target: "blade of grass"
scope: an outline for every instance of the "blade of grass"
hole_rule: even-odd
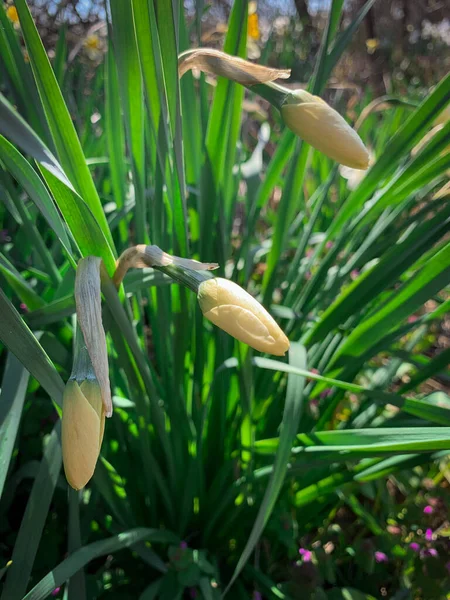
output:
[[[91,210],[100,228],[112,250],[114,250],[114,246],[103,209],[88,167],[74,126],[43,45],[25,0],[16,0],[15,4],[18,12],[22,31],[36,82],[55,145],[59,158],[64,169],[74,186]]]
[[[251,532],[248,540],[236,566],[234,573],[224,593],[224,596],[235,581],[247,562],[259,539],[272,512],[283,484],[288,467],[288,463],[293,440],[297,432],[299,425],[303,408],[303,397],[304,377],[291,374],[288,379],[285,404],[279,439],[279,445],[276,455],[272,474]],[[306,352],[303,346],[293,343],[289,351],[289,362],[294,367],[304,369],[306,365]]]
[[[342,366],[344,361],[351,361],[352,357],[360,356],[369,348],[374,345],[380,340],[401,321],[420,307],[423,303],[448,284],[450,280],[450,243],[442,247],[413,278],[405,283],[400,289],[394,292],[381,308],[355,328],[342,345],[336,354],[329,368]]]
[[[4,137],[0,135],[0,159],[5,165],[13,176],[27,192],[59,239],[70,256],[71,254],[71,246],[65,228],[52,199],[41,180],[29,163],[25,159]]]
[[[106,139],[107,143],[110,169],[111,184],[115,201],[119,210],[123,208],[125,204],[126,194],[126,166],[124,160],[124,140],[123,129],[121,123],[121,116],[120,101],[117,71],[113,53],[110,45],[105,62],[105,77],[106,81],[105,94],[105,105]],[[125,219],[121,219],[119,223],[119,233],[122,244],[125,244],[128,236],[127,225]],[[112,225],[110,221],[110,229],[112,229]]]
[[[81,547],[80,518],[79,510],[80,496],[80,492],[69,487],[68,491],[69,497],[68,541],[68,551],[70,556]],[[83,569],[81,569],[69,579],[67,592],[68,596],[68,600],[86,600],[86,589],[84,573]]]
[[[143,88],[138,54],[131,2],[121,2],[113,1],[109,3],[111,12],[112,26],[112,37],[117,68],[119,92],[123,111],[128,148],[131,158],[136,209],[136,218],[135,225],[138,244],[148,242],[145,190],[145,180],[144,115]]]
[[[0,132],[15,143],[25,152],[34,158],[39,163],[50,171],[64,183],[70,187],[72,186],[63,169],[51,152],[41,139],[15,110],[5,97],[0,92]]]
[[[2,380],[0,398],[0,439],[2,440],[0,446],[0,499],[2,495],[5,481],[14,448],[15,441],[17,436],[29,379],[29,374],[15,356],[8,353]]]
[[[393,428],[354,429],[327,431],[319,431],[312,433],[304,433],[297,435],[297,444],[292,450],[295,455],[301,456],[306,454],[329,453],[330,458],[336,453],[336,460],[351,459],[354,454],[359,457],[365,454],[381,455],[385,453],[428,452],[447,449],[450,445],[450,427],[403,427]],[[274,453],[278,445],[278,438],[264,440],[255,442],[255,450]]]
[[[115,260],[110,247],[94,215],[87,204],[82,199],[79,195],[66,186],[56,177],[50,172],[41,167],[41,172],[73,236],[76,241],[83,256],[97,256],[102,258],[108,273],[112,274],[115,269]]]
[[[52,590],[61,585],[75,573],[94,559],[103,556],[113,553],[125,548],[132,548],[134,544],[144,540],[154,543],[173,544],[178,544],[179,540],[177,536],[168,531],[162,530],[141,528],[137,528],[132,530],[121,533],[108,539],[98,541],[81,548],[58,565],[39,582],[22,600],[44,600],[50,594]]]
[[[394,171],[400,158],[411,149],[416,142],[422,137],[443,108],[450,102],[450,73],[440,81],[434,90],[410,116],[406,122],[391,139],[388,150],[382,154],[367,174],[360,185],[351,193],[335,218],[327,235],[331,237],[338,232],[346,221],[358,211],[365,201],[369,198],[381,181],[382,181]]]
[[[33,485],[16,540],[12,556],[12,563],[8,571],[2,593],[1,600],[21,600],[25,594],[40,541],[61,467],[62,461],[62,455],[60,441],[60,422],[58,422],[50,436],[45,448],[39,471]]]
[[[36,338],[23,321],[19,314],[12,305],[2,290],[0,288],[0,314],[3,316],[0,320],[0,339],[42,386],[47,392],[55,403],[60,406],[62,405],[62,397],[64,389],[64,383],[50,360]]]

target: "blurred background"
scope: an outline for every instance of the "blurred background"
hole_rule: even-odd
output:
[[[329,84],[353,84],[358,91],[369,83],[375,89],[377,94],[427,88],[442,77],[450,68],[450,9],[446,0],[384,0],[373,5]],[[293,80],[306,81],[311,73],[330,5],[330,0],[260,0],[253,3],[254,16],[250,23],[249,35],[252,40],[249,50],[249,58],[258,58],[264,48],[264,62],[293,69]],[[62,26],[67,28],[67,45],[72,59],[81,51],[87,58],[100,60],[103,47],[102,39],[105,35],[105,6],[103,0],[30,0],[29,4],[45,45],[49,50],[54,49]],[[203,3],[204,15],[201,21],[201,38],[203,43],[221,48],[232,4],[231,0],[216,0]],[[349,23],[364,4],[364,0],[348,0],[344,4],[345,18]],[[195,20],[195,1],[188,0],[185,4],[187,19]]]

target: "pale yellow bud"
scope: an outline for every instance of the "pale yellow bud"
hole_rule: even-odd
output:
[[[94,472],[103,437],[105,421],[105,410],[103,405],[100,387],[96,380],[84,380],[80,385],[74,380],[70,380],[66,386],[63,401],[62,432],[62,447],[64,468],[68,483],[76,490],[83,488],[91,478]]]
[[[369,164],[369,154],[358,134],[351,128],[342,116],[319,97],[302,90],[297,90],[291,94],[281,108],[281,115],[287,127],[312,146],[327,156],[348,167],[359,169],[367,169]]]
[[[214,278],[203,281],[200,285],[198,291],[198,298],[200,307],[205,317],[232,336],[259,351],[281,356],[289,349],[289,340],[275,321],[259,302],[234,282],[221,278]]]

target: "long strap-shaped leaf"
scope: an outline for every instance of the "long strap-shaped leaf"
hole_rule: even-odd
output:
[[[143,87],[137,47],[131,2],[124,2],[112,0],[110,4],[112,23],[112,35],[117,68],[120,97],[123,110],[128,147],[130,152],[135,190],[136,212],[136,230],[139,241],[145,242],[148,238],[146,223],[145,175],[144,130],[144,108]]]
[[[175,544],[179,543],[178,537],[169,531],[163,530],[140,528],[136,528],[119,534],[108,539],[95,542],[81,548],[57,566],[49,573],[25,596],[23,600],[45,600],[52,590],[61,585],[76,572],[95,558],[109,554],[118,551],[122,549],[131,547],[141,541],[146,540],[157,544],[157,542]]]
[[[411,115],[403,126],[392,138],[386,151],[382,154],[361,183],[348,198],[334,220],[328,233],[330,238],[339,231],[347,220],[353,216],[376,189],[380,182],[390,175],[395,169],[400,158],[414,146],[423,136],[430,127],[435,118],[450,100],[450,73],[436,86],[436,88]]]
[[[47,392],[55,403],[61,406],[64,388],[64,384],[60,376],[39,342],[24,322],[19,314],[15,309],[2,290],[0,288],[0,339],[8,348],[22,363],[42,386]]]
[[[285,405],[279,439],[279,444],[275,458],[272,474],[257,516],[247,543],[242,553],[225,594],[234,582],[244,567],[255,547],[265,527],[272,512],[284,481],[287,470],[293,441],[298,430],[303,407],[303,390],[305,378],[294,374],[289,374]],[[306,370],[306,352],[303,346],[293,342],[289,352],[289,361],[291,365]]]
[[[13,176],[22,186],[36,205],[65,248],[69,255],[71,255],[71,248],[67,233],[52,199],[40,178],[27,160],[2,136],[0,136],[0,158],[4,163],[8,170]]]
[[[74,126],[46,52],[39,35],[26,2],[26,0],[16,0],[16,5],[24,38],[30,58],[32,69],[61,164],[68,175],[75,188],[92,211],[100,227],[112,249],[114,249],[114,245],[100,200],[87,164]]]
[[[371,316],[363,321],[348,337],[339,349],[333,361],[333,366],[342,366],[344,362],[361,355],[369,348],[373,346],[402,320],[419,308],[427,300],[446,286],[450,280],[450,243],[448,243],[435,254],[415,277],[405,283],[399,290],[392,294],[387,302],[376,312]]]
[[[392,427],[388,428],[354,429],[314,432],[316,433],[302,433],[297,436],[297,447],[293,448],[295,455],[325,453],[338,461],[351,459],[362,454],[367,456],[403,452],[430,452],[450,448],[450,427],[401,427],[397,428]],[[274,453],[278,445],[278,438],[256,441],[255,451],[265,453]]]
[[[63,169],[52,153],[39,137],[17,112],[4,96],[0,92],[0,132],[11,140],[25,152],[36,160],[50,171],[64,183],[72,188],[72,186]]]
[[[13,354],[8,354],[1,386],[0,403],[0,496],[1,499],[4,484],[8,470],[20,421],[29,378],[29,374]]]
[[[62,464],[62,456],[60,440],[60,421],[55,427],[46,446],[38,473],[33,485],[32,489],[22,521],[12,555],[12,563],[8,571],[2,595],[2,600],[21,600],[25,593],[44,527],[53,494]]]

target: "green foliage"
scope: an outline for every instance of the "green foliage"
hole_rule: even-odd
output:
[[[372,598],[386,585],[393,598],[416,598],[419,589],[430,600],[446,593],[442,510],[435,509],[434,540],[424,540],[422,507],[429,493],[422,480],[438,485],[448,474],[447,454],[450,449],[450,399],[444,391],[432,393],[425,381],[439,377],[448,384],[448,350],[437,353],[439,326],[449,307],[450,259],[448,192],[437,193],[449,177],[448,124],[417,148],[450,100],[450,75],[421,98],[394,98],[382,112],[368,111],[360,121],[359,133],[375,155],[371,169],[354,187],[341,169],[286,130],[279,133],[279,115],[271,112],[270,147],[264,131],[244,130],[244,87],[222,78],[213,87],[208,78],[188,73],[178,81],[177,54],[189,47],[201,20],[201,1],[194,23],[187,23],[182,3],[159,0],[110,1],[105,62],[87,77],[77,59],[68,67],[63,29],[52,66],[24,0],[15,0],[21,27],[16,31],[0,7],[0,189],[3,238],[0,259],[0,337],[3,372],[0,402],[0,557],[1,600],[42,599],[65,583],[69,600],[110,597],[172,600],[188,596],[216,600],[227,590],[230,598],[249,598],[255,589],[268,598]],[[60,412],[64,383],[70,375],[75,328],[74,269],[79,258],[99,255],[112,276],[117,256],[131,245],[151,243],[179,256],[220,263],[219,274],[234,280],[263,301],[292,341],[286,359],[262,358],[203,319],[193,293],[159,271],[130,271],[118,292],[110,280],[103,283],[103,322],[107,333],[114,415],[107,423],[101,458],[88,489],[70,493],[61,469]],[[319,95],[373,2],[369,0],[348,28],[341,27],[343,0],[334,0],[308,89]],[[234,1],[224,47],[230,54],[246,57],[248,2]],[[407,498],[409,526],[395,539],[385,528],[402,520],[398,494]],[[408,544],[421,542],[423,553],[415,553]],[[359,114],[371,99],[367,97],[355,109]],[[311,555],[297,553],[306,544]],[[26,46],[30,64],[22,58]]]

